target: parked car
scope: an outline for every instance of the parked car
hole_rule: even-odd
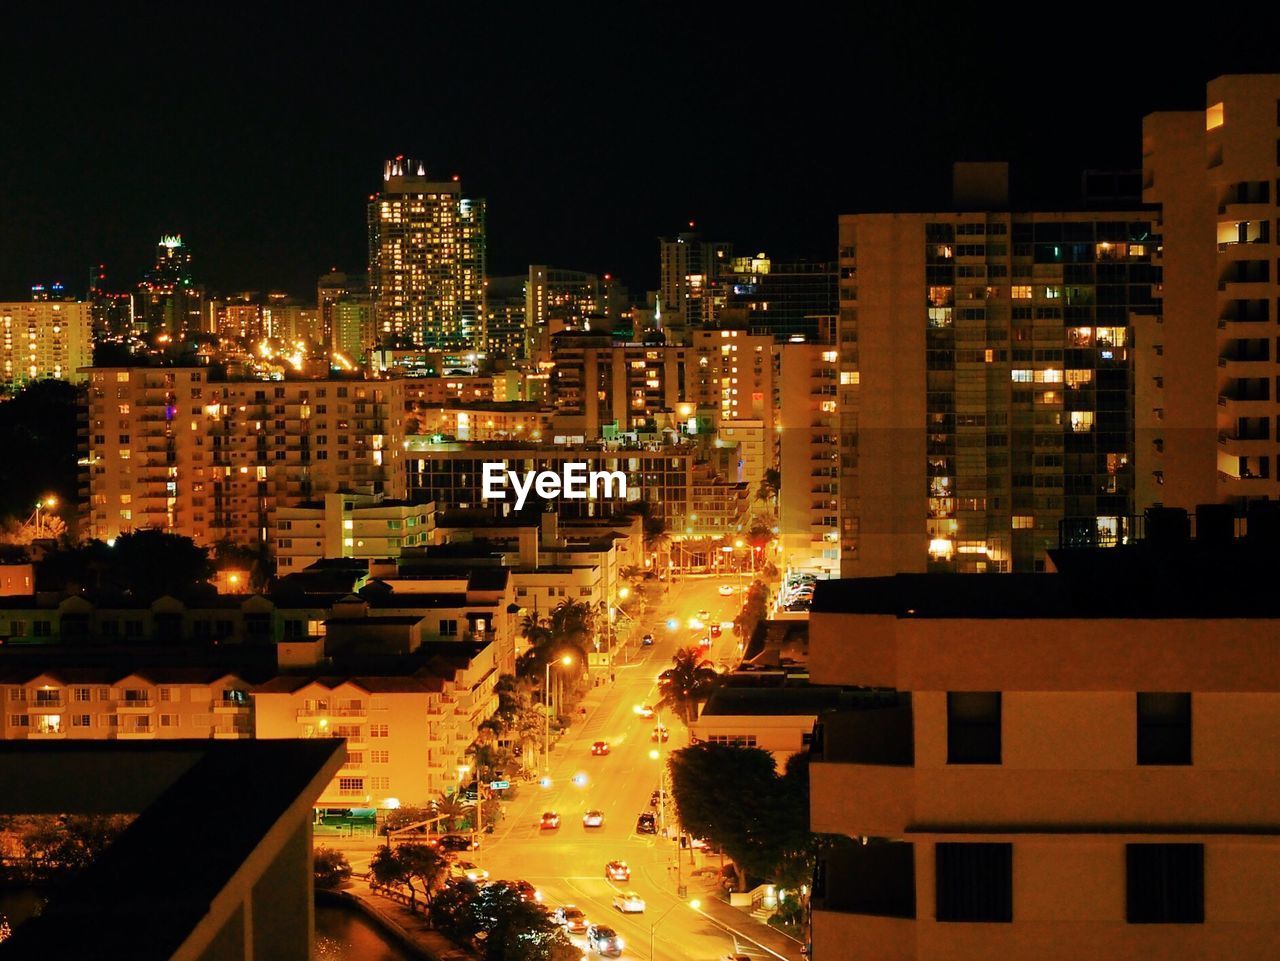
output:
[[[620,957],[624,946],[624,940],[611,928],[599,925],[590,925],[587,934],[587,942],[590,950],[605,956]]]
[[[636,833],[640,834],[653,835],[657,833],[655,814],[648,812],[640,814],[637,819],[636,828]]]
[[[583,911],[570,903],[557,909],[553,916],[553,920],[560,925],[566,932],[576,934],[584,934],[588,930],[589,924]]]
[[[639,895],[632,891],[628,891],[621,894],[615,895],[612,902],[615,909],[623,913],[643,913],[646,907],[645,902]]]

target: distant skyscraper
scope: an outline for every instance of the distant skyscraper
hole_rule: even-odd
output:
[[[463,198],[458,180],[440,182],[428,179],[422,164],[400,157],[385,164],[383,191],[371,196],[368,208],[369,248],[369,284],[374,306],[379,341],[406,341],[414,345],[448,349],[476,349],[483,343],[484,305],[484,279],[486,271],[485,201]]]
[[[593,327],[590,322],[594,319],[603,323],[606,309],[599,278],[595,274],[531,264],[525,290],[526,303],[525,316],[527,328],[526,351],[529,358],[548,359],[552,336],[563,331],[585,331],[603,325],[599,322]]]
[[[332,306],[339,301],[352,295],[358,295],[367,298],[368,290],[368,275],[348,274],[335,269],[318,279],[316,302],[320,317],[321,333],[326,341],[333,340],[333,315]]]
[[[729,243],[704,241],[698,233],[685,232],[672,239],[660,239],[661,275],[660,296],[664,327],[670,330],[710,325],[716,318],[717,307],[723,305],[725,291],[721,283],[723,275],[729,270],[733,247]]]
[[[166,235],[161,237],[156,249],[156,261],[138,287],[135,309],[135,324],[141,325],[141,332],[152,337],[166,335],[175,340],[181,340],[188,332],[200,329],[202,291],[195,285],[192,274],[192,255],[179,235]]]
[[[519,360],[527,357],[526,336],[526,277],[519,275],[489,278],[486,295],[485,351],[493,359],[510,361]]]
[[[367,356],[370,349],[376,342],[372,301],[367,293],[351,292],[330,304],[331,349],[353,364],[358,364]]]

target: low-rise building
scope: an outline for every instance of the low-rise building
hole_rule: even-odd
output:
[[[834,687],[818,687],[801,684],[789,686],[735,684],[719,687],[711,694],[690,731],[695,741],[763,749],[771,753],[779,770],[784,769],[788,758],[809,748],[815,721],[825,712],[836,710],[851,703],[856,696]]]
[[[344,491],[326,494],[322,499],[277,508],[274,527],[270,533],[270,546],[281,575],[303,570],[319,560],[342,558],[378,559],[398,556],[402,549],[432,544],[436,509],[432,503],[416,504],[384,498],[381,494]]]

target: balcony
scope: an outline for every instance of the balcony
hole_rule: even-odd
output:
[[[251,709],[251,703],[247,701],[241,701],[223,698],[214,701],[212,706],[214,714],[248,714]]]
[[[822,857],[815,871],[812,896],[813,958],[873,958],[889,961],[904,961],[917,958],[914,847],[911,843],[872,840],[867,843],[838,848]]]
[[[155,710],[156,703],[150,696],[144,697],[124,698],[116,702],[117,713],[147,712]]]
[[[915,784],[913,715],[909,695],[887,693],[879,698],[869,698],[866,708],[825,715],[815,727],[810,776],[814,831],[820,832],[865,835],[900,836],[912,821]],[[856,812],[853,824],[848,812]]]
[[[252,731],[233,729],[215,728],[212,733],[213,738],[219,740],[228,740],[251,739],[253,735]]]
[[[61,710],[66,706],[64,699],[60,696],[50,698],[37,698],[28,702],[28,712],[42,712],[48,710]]]
[[[154,729],[119,729],[114,737],[119,740],[146,740],[155,739],[156,733]]]

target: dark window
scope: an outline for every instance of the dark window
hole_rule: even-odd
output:
[[[940,922],[1012,922],[1012,845],[1005,843],[938,843],[936,847],[936,920]]]
[[[1129,923],[1204,923],[1204,852],[1202,844],[1127,844],[1126,849],[1127,873],[1127,919]]]
[[[948,735],[948,764],[1001,764],[1001,692],[948,692],[947,697]]]
[[[1191,695],[1187,693],[1141,693],[1137,693],[1137,764],[1142,765],[1188,765],[1192,763],[1191,710]]]

